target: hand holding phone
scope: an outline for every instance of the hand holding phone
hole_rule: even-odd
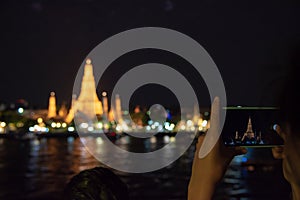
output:
[[[259,147],[270,147],[274,146],[283,145],[283,141],[281,137],[276,133],[276,126],[279,122],[279,108],[275,107],[253,107],[233,106],[225,107],[226,111],[226,117],[224,126],[222,132],[221,136],[223,141],[226,146],[236,146]]]

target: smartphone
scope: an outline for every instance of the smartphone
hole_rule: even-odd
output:
[[[276,127],[279,123],[279,108],[275,107],[260,107],[238,106],[229,106],[222,109],[226,109],[226,116],[224,126],[222,130],[221,136],[223,141],[226,146],[234,146],[257,147],[270,147],[274,146],[283,145],[283,141],[281,137],[276,133]]]

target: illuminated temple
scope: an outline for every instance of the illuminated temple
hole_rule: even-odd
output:
[[[247,127],[246,133],[245,131],[243,138],[242,139],[243,142],[245,139],[254,139],[255,137],[255,133],[253,132],[251,118],[249,117]]]
[[[95,117],[97,115],[102,115],[103,111],[102,104],[98,97],[96,93],[96,88],[95,81],[93,73],[93,68],[92,63],[90,59],[87,59],[85,65],[84,70],[84,74],[82,80],[81,86],[81,90],[78,98],[76,100],[76,96],[73,96],[72,102],[72,106],[67,117],[66,116],[66,121],[67,123],[71,122],[74,117],[74,113],[79,113],[86,117],[90,118],[90,119]]]
[[[199,109],[196,105],[194,108],[194,116],[188,113],[188,108],[185,112],[186,117],[177,123],[166,121],[163,125],[156,121],[150,120],[146,122],[142,122],[144,115],[135,115],[134,119],[130,119],[130,115],[129,111],[122,111],[121,97],[117,94],[115,96],[115,101],[109,105],[108,97],[106,92],[102,92],[101,99],[98,96],[96,92],[96,85],[93,71],[93,67],[91,59],[86,59],[82,79],[78,96],[73,93],[71,106],[68,113],[67,106],[63,104],[59,107],[56,106],[56,96],[54,92],[50,93],[48,104],[48,109],[36,110],[29,111],[23,114],[37,121],[38,123],[28,129],[32,132],[55,132],[66,131],[66,129],[71,132],[75,131],[74,125],[78,123],[80,129],[84,131],[92,132],[113,130],[117,133],[127,132],[134,131],[132,132],[154,131],[158,132],[163,130],[168,132],[181,130],[186,131],[195,131],[196,127],[200,131],[206,131],[209,126],[209,121],[203,118],[199,113]],[[249,121],[248,129],[251,131],[247,131],[244,138],[252,137],[252,129],[251,121]],[[147,112],[141,110],[139,106],[135,106],[134,113],[144,114],[142,112]],[[76,120],[75,124],[71,123],[76,115]]]

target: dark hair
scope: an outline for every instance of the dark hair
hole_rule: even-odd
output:
[[[84,170],[79,173],[73,177],[67,185],[64,191],[63,199],[68,200],[74,199],[79,200],[87,199],[100,200],[128,200],[129,198],[128,189],[126,183],[122,182],[120,178],[110,170],[106,168],[102,167],[95,167],[95,168]]]
[[[296,45],[292,50],[291,55],[291,62],[289,66],[288,65],[289,69],[286,79],[281,96],[280,106],[281,114],[281,119],[283,128],[285,129],[288,124],[292,133],[298,132],[300,132],[299,118],[300,110],[300,91],[298,87],[299,83],[300,69],[300,45]]]

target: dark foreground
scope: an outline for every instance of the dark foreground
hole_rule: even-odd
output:
[[[19,140],[7,138],[0,138],[0,199],[60,199],[64,187],[71,177],[82,170],[102,165],[88,153],[79,138],[69,137],[63,138],[43,138],[27,140]],[[288,199],[289,195],[289,188],[282,175],[280,163],[272,158],[270,149],[249,149],[248,161],[246,157],[237,157],[232,163],[226,174],[224,181],[221,183],[217,190],[215,199],[243,199],[247,200],[254,199]],[[187,195],[187,188],[190,175],[194,148],[193,144],[184,155],[171,165],[160,170],[154,172],[139,174],[131,174],[115,171],[128,186],[129,188],[131,199],[186,199]],[[242,166],[242,161],[249,164]],[[132,143],[126,144],[118,144],[128,146]],[[158,143],[153,145],[160,145],[160,139]]]

